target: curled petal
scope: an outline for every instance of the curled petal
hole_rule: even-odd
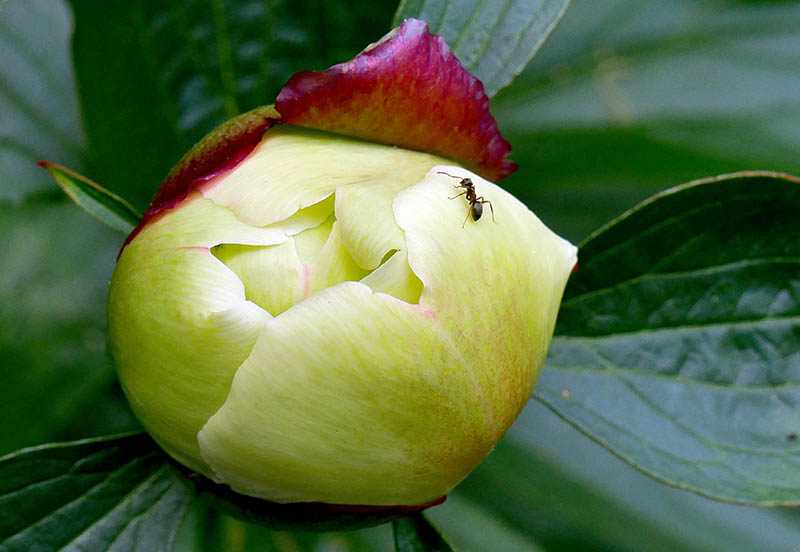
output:
[[[489,111],[489,100],[480,81],[463,68],[442,37],[430,34],[424,21],[409,19],[376,44],[370,46],[349,62],[336,65],[323,72],[304,72],[294,75],[280,92],[275,106],[285,123],[338,133],[371,141],[432,153],[455,160],[486,178],[495,181],[511,174],[517,168],[514,163],[505,159],[511,148],[498,131],[496,122]]]
[[[227,399],[197,434],[200,449],[215,478],[241,493],[280,502],[315,502],[384,505],[423,505],[448,492],[490,452],[529,398],[539,374],[551,338],[562,291],[576,259],[576,248],[550,231],[528,209],[502,189],[456,166],[436,166],[419,182],[398,193],[391,208],[407,240],[407,250],[399,251],[362,282],[342,281],[311,296],[265,322],[250,355],[235,373]],[[453,179],[442,172],[472,179],[478,192],[491,204],[489,215],[461,227],[469,205],[463,196],[452,199]],[[421,290],[406,275],[409,271],[425,285]],[[400,298],[383,290],[399,291]]]
[[[123,248],[156,216],[180,202],[198,185],[235,166],[251,153],[268,129],[278,122],[277,114],[271,105],[252,110],[226,122],[205,137],[190,150],[184,156],[170,172],[159,189],[139,224],[126,239]]]

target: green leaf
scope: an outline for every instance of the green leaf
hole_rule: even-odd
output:
[[[545,550],[538,545],[537,540],[507,523],[492,509],[484,505],[485,500],[466,498],[458,488],[448,496],[446,504],[426,511],[426,515],[438,529],[447,535],[453,549],[462,552],[474,551],[480,552],[497,548],[497,543],[502,543],[503,552],[541,552]]]
[[[325,532],[295,531],[272,528],[254,523],[247,523],[222,513],[212,506],[207,506],[198,500],[198,508],[192,511],[185,519],[176,541],[175,550],[201,552],[212,552],[236,550],[265,552],[310,551],[323,550],[355,552],[371,552],[391,549],[391,529],[388,523],[376,528],[348,531]]]
[[[0,204],[0,331],[0,387],[6,391],[0,401],[0,419],[5,420],[0,436],[0,454],[48,441],[67,440],[131,430],[137,427],[106,354],[105,337],[105,299],[108,283],[122,240],[119,234],[97,224],[73,205],[50,182],[50,190],[15,206]]]
[[[76,167],[82,167],[86,157],[83,133],[68,49],[72,23],[64,3],[50,0],[5,1],[0,19],[0,122],[0,201],[20,202],[26,194],[47,188],[52,182],[34,165],[38,159],[47,158]]]
[[[466,69],[481,80],[490,98],[512,81],[521,72],[536,53],[560,20],[569,5],[569,0],[538,0],[478,2],[461,0],[402,0],[395,15],[393,25],[397,25],[408,17],[425,20],[433,33],[444,37]]]
[[[580,268],[568,284],[547,366],[534,396],[633,466],[664,482],[721,500],[762,505],[800,504],[800,444],[794,436],[800,431],[800,236],[800,179],[755,171],[691,183],[660,194],[592,235],[579,249]]]
[[[416,513],[393,521],[393,527],[396,552],[452,552],[452,548],[437,530],[426,518],[422,513]]]
[[[586,437],[538,401],[531,400],[509,433],[483,463],[451,493],[444,504],[426,511],[426,515],[447,535],[456,550],[462,552],[492,550],[500,541],[504,552],[529,552],[540,549],[550,552],[604,552],[611,550],[622,552],[717,552],[752,552],[756,550],[791,550],[800,540],[800,528],[794,519],[788,519],[791,509],[754,507],[722,503],[664,485],[632,468]]]
[[[179,524],[192,500],[191,484],[176,469],[165,463],[149,437],[140,434],[110,439],[94,439],[65,444],[46,445],[25,450],[0,458],[0,547],[5,551],[66,548],[80,550],[170,551]]]
[[[303,2],[231,0],[210,2],[199,0],[148,0],[141,2],[70,0],[77,23],[72,47],[86,132],[92,147],[93,165],[86,172],[140,209],[144,209],[171,167],[197,141],[224,120],[261,105],[272,104],[280,88],[294,72],[321,69],[350,58],[386,32],[396,0],[375,0]]]
[[[136,212],[133,207],[123,199],[83,176],[57,164],[42,161],[38,164],[48,171],[65,193],[80,207],[110,228],[126,235],[130,233],[140,221],[141,215]]]
[[[800,174],[800,70],[800,53],[800,5],[796,2],[745,2],[738,0],[721,0],[701,5],[692,0],[610,0],[606,1],[574,0],[552,35],[516,81],[494,98],[492,109],[505,136],[514,146],[512,157],[520,166],[518,173],[503,181],[505,187],[528,205],[553,228],[576,242],[611,218],[666,187],[707,176],[756,168]]]
[[[506,130],[543,131],[555,129],[615,129],[646,130],[646,137],[708,155],[739,159],[743,165],[778,170],[800,171],[796,145],[800,139],[800,97],[796,92],[800,84],[800,67],[795,61],[800,53],[800,6],[795,2],[743,2],[739,0],[723,0],[702,7],[691,0],[676,0],[667,4],[659,0],[612,0],[599,4],[590,0],[575,0],[556,31],[530,66],[493,107]]]
[[[375,508],[356,506],[332,506],[321,503],[301,503],[279,504],[233,492],[226,485],[218,485],[203,477],[195,477],[196,487],[200,498],[220,512],[240,520],[257,524],[274,530],[331,531],[352,530],[380,525],[397,518],[405,512],[405,508],[379,507]]]
[[[66,443],[50,444],[22,450],[0,458],[0,551],[29,550],[37,546],[49,549],[62,548],[97,550],[171,550],[173,542],[181,532],[184,540],[194,540],[209,529],[209,513],[219,511],[279,532],[294,530],[317,532],[351,530],[383,524],[402,515],[404,509],[327,506],[323,504],[276,504],[234,493],[226,486],[218,485],[171,462],[148,435],[141,434],[99,438]],[[245,530],[241,523],[215,513],[212,521]],[[197,522],[198,515],[206,520],[202,526]],[[216,537],[222,545],[226,539]],[[312,540],[322,542],[323,537]],[[361,540],[352,538],[354,544]]]
[[[521,535],[533,541],[534,545],[548,551],[588,551],[613,550],[667,552],[678,550],[686,552],[704,550],[703,546],[697,546],[674,527],[675,516],[662,512],[668,519],[655,521],[610,493],[606,495],[591,488],[586,482],[572,476],[556,463],[547,462],[534,446],[526,446],[513,438],[504,440],[489,457],[454,493],[458,497],[467,497],[475,504],[503,520]],[[431,517],[437,521],[440,527],[447,528],[447,524],[432,512]],[[685,534],[695,527],[682,527]],[[561,454],[572,452],[571,448],[566,448]]]

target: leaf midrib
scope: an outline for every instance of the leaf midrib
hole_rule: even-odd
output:
[[[82,531],[68,542],[61,545],[63,549],[76,541],[104,520],[110,514],[131,500],[133,496],[141,489],[160,479],[167,466],[162,466],[147,477],[140,481],[119,499],[113,508],[109,508]],[[133,521],[140,518],[147,513],[148,508],[144,508],[144,510],[133,516],[129,517],[125,523],[121,524],[109,545],[108,549],[112,548],[113,544]],[[154,497],[150,503],[151,506],[157,502],[172,489],[173,485],[169,484]]]
[[[651,466],[646,469],[635,462],[633,458],[621,452],[618,447],[614,447],[610,442],[587,428],[585,424],[580,423],[571,417],[565,416],[561,409],[556,408],[549,400],[537,394],[532,397],[544,404],[556,414],[577,428],[583,433],[620,459],[643,473],[661,482],[681,488],[689,490],[716,500],[726,500],[736,503],[751,504],[755,501],[744,498],[739,498],[730,495],[712,494],[688,482],[682,483],[665,475]],[[663,449],[628,429],[619,425],[599,412],[581,403],[575,403],[580,407],[609,426],[620,432],[630,435],[634,440],[646,445],[650,448],[681,463],[689,464],[693,466],[704,465],[710,466],[715,465],[733,474],[740,475],[745,479],[752,480],[718,460],[699,462],[676,455],[667,449]],[[761,501],[756,499],[756,503],[764,505],[777,504],[783,505],[794,504],[781,501]],[[542,386],[554,395],[559,395],[557,390]],[[800,487],[789,487],[790,491]],[[774,488],[770,483],[769,487]]]
[[[665,272],[654,272],[644,273],[633,278],[622,280],[612,285],[595,289],[591,291],[570,297],[562,302],[562,306],[571,306],[596,297],[608,294],[615,291],[619,288],[649,281],[668,280],[685,277],[706,276],[723,273],[729,273],[735,270],[745,268],[772,265],[783,265],[800,264],[800,257],[759,257],[722,264],[681,271]]]
[[[549,360],[545,365],[551,369],[561,371],[582,372],[593,374],[604,372],[608,372],[616,376],[616,372],[620,374],[629,373],[636,376],[665,380],[671,383],[681,383],[686,385],[707,387],[717,391],[734,391],[738,393],[756,394],[765,392],[772,393],[778,391],[800,389],[800,381],[790,381],[773,384],[760,384],[746,385],[722,381],[711,381],[688,378],[677,373],[656,372],[629,366],[619,366],[603,362],[603,367],[559,364]]]
[[[588,336],[584,336],[560,334],[555,334],[555,338],[573,341],[582,341],[589,342],[619,337],[628,337],[638,335],[650,335],[670,332],[681,333],[689,331],[694,331],[698,329],[706,329],[755,326],[775,324],[775,325],[794,322],[800,324],[800,315],[790,315],[739,320],[726,323],[720,322],[692,324],[682,324],[679,326],[667,326],[622,332],[617,332]]]
[[[8,539],[3,542],[13,539],[50,519],[53,515],[62,510],[77,503],[81,500],[86,498],[91,492],[96,490],[106,483],[110,477],[134,469],[152,459],[156,453],[150,453],[142,456],[135,457],[109,471],[98,472],[104,475],[101,480],[81,493],[68,502],[57,506],[55,509],[44,512],[42,516],[20,529]],[[120,501],[128,496],[132,490],[124,495]],[[139,482],[133,490],[143,483]],[[148,476],[144,481],[150,480]]]

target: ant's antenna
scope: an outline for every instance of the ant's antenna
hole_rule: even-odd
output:
[[[443,174],[448,176],[452,178],[460,178],[460,177],[452,175],[448,173],[442,171],[438,171],[437,174]]]

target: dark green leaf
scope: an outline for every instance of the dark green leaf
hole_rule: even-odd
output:
[[[18,206],[0,205],[0,360],[0,387],[6,391],[0,403],[0,419],[5,421],[0,436],[0,454],[51,440],[72,440],[89,436],[130,430],[137,427],[105,352],[105,299],[108,283],[122,240],[118,234],[97,224],[73,205],[51,184],[51,190]]]
[[[444,37],[466,69],[480,79],[490,97],[509,84],[525,67],[547,38],[568,7],[570,0],[508,0],[488,2],[457,0],[402,0],[395,15],[394,26],[408,18],[424,19],[433,33]]]
[[[86,172],[141,210],[149,201],[172,165],[198,140],[223,121],[249,109],[272,103],[282,84],[295,72],[323,68],[350,58],[387,31],[396,0],[373,0],[312,2],[231,0],[210,2],[199,0],[148,0],[141,2],[70,0],[75,16],[74,59],[86,131],[92,147],[93,166]]]
[[[80,168],[85,160],[84,140],[68,50],[71,28],[68,10],[62,3],[49,0],[27,0],[23,2],[0,2],[3,6],[0,18],[0,130],[0,201],[19,202],[26,194],[51,186],[51,181],[34,165],[39,159],[46,158]]]
[[[452,552],[452,548],[437,530],[422,513],[415,513],[394,521],[393,526],[396,552]]]
[[[546,462],[534,447],[521,445],[514,439],[506,439],[456,492],[456,496],[466,496],[478,505],[502,519],[519,534],[530,539],[545,551],[596,551],[613,549],[631,551],[647,550],[658,552],[707,550],[702,546],[696,546],[675,527],[676,516],[670,514],[666,520],[653,521],[612,494],[605,495],[568,473],[560,465]],[[683,527],[683,532],[687,532],[691,527]],[[440,521],[440,526],[448,527]]]
[[[110,228],[126,235],[130,233],[138,223],[141,217],[125,200],[107,190],[90,180],[62,166],[47,162],[38,163],[49,172],[61,188],[76,204]]]
[[[165,463],[150,437],[140,434],[112,439],[96,439],[64,444],[46,445],[25,450],[0,458],[0,548],[4,551],[25,551],[36,549],[109,550],[130,551],[170,551],[179,524],[193,497],[191,485],[176,469]]]
[[[744,173],[693,183],[660,194],[590,237],[580,250],[580,268],[568,285],[546,369],[535,396],[593,438],[636,467],[662,481],[721,500],[766,505],[800,503],[800,444],[794,436],[800,431],[800,221],[800,180],[767,173]]]
[[[196,487],[200,497],[217,510],[243,521],[252,522],[276,530],[326,531],[349,530],[380,525],[397,518],[405,513],[403,508],[381,507],[374,508],[357,506],[333,506],[320,503],[303,503],[279,504],[235,493],[227,486],[215,484],[203,477],[196,477]]]
[[[315,532],[353,530],[385,523],[402,515],[403,509],[330,506],[322,504],[277,504],[233,493],[227,486],[219,485],[170,462],[146,433],[47,445],[22,450],[0,458],[0,551],[28,550],[37,546],[49,549],[64,548],[98,550],[171,550],[172,543],[179,531],[188,532],[190,540],[207,530],[189,518],[188,526],[178,527],[185,517],[209,517],[210,511],[226,513],[277,531],[299,530]],[[215,513],[211,517],[230,525],[239,522],[226,522]]]
[[[369,552],[391,550],[391,525],[387,523],[379,527],[361,530],[328,532],[294,531],[252,523],[247,523],[222,513],[215,508],[198,500],[197,507],[186,518],[179,532],[174,549],[182,551],[207,552],[228,551],[232,550],[266,552],[287,552],[316,551]]]
[[[790,509],[755,507],[722,503],[664,485],[638,472],[580,433],[537,401],[531,401],[506,437],[480,466],[452,492],[444,504],[426,511],[426,515],[441,529],[459,552],[494,550],[501,542],[503,552],[531,552],[537,550],[552,552],[605,552],[612,550],[619,552],[719,552],[787,551],[800,542],[800,525],[781,513]]]
[[[479,495],[467,498],[459,486],[449,495],[445,504],[426,511],[426,516],[446,535],[454,550],[461,552],[480,552],[497,548],[498,543],[502,543],[503,552],[540,552],[544,550],[538,546],[535,538],[512,526],[500,517],[499,513],[488,507]]]
[[[734,156],[770,168],[797,169],[800,165],[794,145],[798,142],[800,68],[795,61],[800,53],[800,6],[795,2],[747,3],[729,0],[701,8],[691,0],[677,0],[666,5],[658,0],[612,0],[600,4],[586,0],[576,0],[551,39],[517,83],[494,105],[499,117],[507,121],[506,129],[537,130],[603,128],[646,128],[650,137],[713,155]]]
[[[692,0],[610,0],[604,1],[574,0],[556,29],[521,76],[494,98],[492,108],[502,131],[515,148],[512,157],[521,168],[502,184],[526,203],[553,228],[577,241],[617,214],[669,186],[711,175],[757,168],[800,174],[800,63],[800,5],[796,2],[747,2],[723,0],[700,4]]]

